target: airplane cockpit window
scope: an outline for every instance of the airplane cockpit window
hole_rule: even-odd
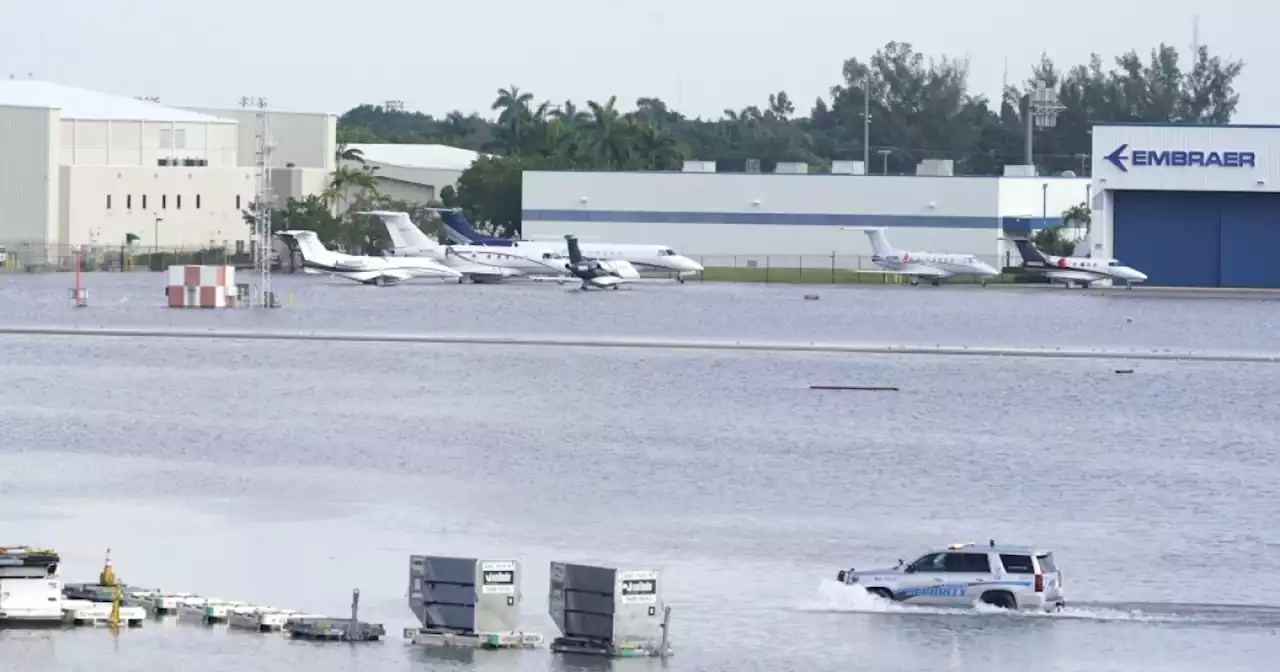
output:
[[[659,250],[659,256],[677,256],[675,252],[668,248]]]
[[[1108,266],[1111,267],[1117,267],[1121,265],[1119,261],[1117,260],[1113,260],[1109,262],[1108,261]]]

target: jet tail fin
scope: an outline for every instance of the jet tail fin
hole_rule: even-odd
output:
[[[288,230],[277,232],[275,235],[293,244],[291,246],[297,249],[305,261],[311,261],[316,263],[325,264],[333,258],[334,254],[323,246],[315,232],[307,230]]]
[[[894,249],[888,240],[884,228],[874,227],[868,227],[861,229],[868,237],[873,249],[873,254],[880,257],[887,257],[894,256]]]
[[[579,246],[577,238],[572,235],[566,235],[565,238],[568,248],[568,253],[571,263],[575,265],[582,263],[584,259]]]
[[[1011,238],[1024,262],[1032,262],[1047,263],[1047,259],[1043,255],[1028,238],[1022,237]]]
[[[456,244],[468,244],[494,246],[512,246],[512,241],[482,234],[475,230],[460,210],[445,210],[440,212],[444,227],[445,235]]]
[[[407,213],[403,212],[383,211],[371,211],[360,213],[377,217],[384,223],[393,246],[397,250],[413,249],[432,250],[439,248],[439,244],[432,240],[414,223]]]

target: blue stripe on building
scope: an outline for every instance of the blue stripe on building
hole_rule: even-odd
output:
[[[837,214],[744,212],[738,213],[720,212],[605,211],[593,210],[551,210],[527,209],[522,211],[522,220],[527,221],[669,224],[795,225],[846,227],[882,226],[889,227],[971,229],[996,229],[1002,222],[998,217],[920,215],[880,215],[841,213]],[[1037,229],[1060,224],[1060,218],[1030,218],[1031,227]],[[1015,218],[1003,218],[1003,223],[1008,224]]]

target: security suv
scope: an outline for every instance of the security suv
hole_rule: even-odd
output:
[[[907,565],[900,559],[896,567],[879,570],[843,570],[838,572],[837,580],[847,585],[861,586],[869,593],[886,599],[913,604],[952,607],[971,607],[980,602],[1001,608],[1051,611],[1065,606],[1062,575],[1049,551],[1024,546],[997,546],[993,539],[986,548],[970,542],[949,545],[945,550],[931,551]]]

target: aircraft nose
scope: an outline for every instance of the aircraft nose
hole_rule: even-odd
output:
[[[1148,279],[1147,275],[1141,272],[1135,270],[1136,271],[1132,271],[1135,280],[1144,281]]]
[[[988,274],[993,275],[999,275],[1001,272],[991,265],[981,261],[979,266],[982,271]]]
[[[701,272],[705,270],[701,264],[689,258],[685,257],[682,261],[683,270],[697,272]]]

